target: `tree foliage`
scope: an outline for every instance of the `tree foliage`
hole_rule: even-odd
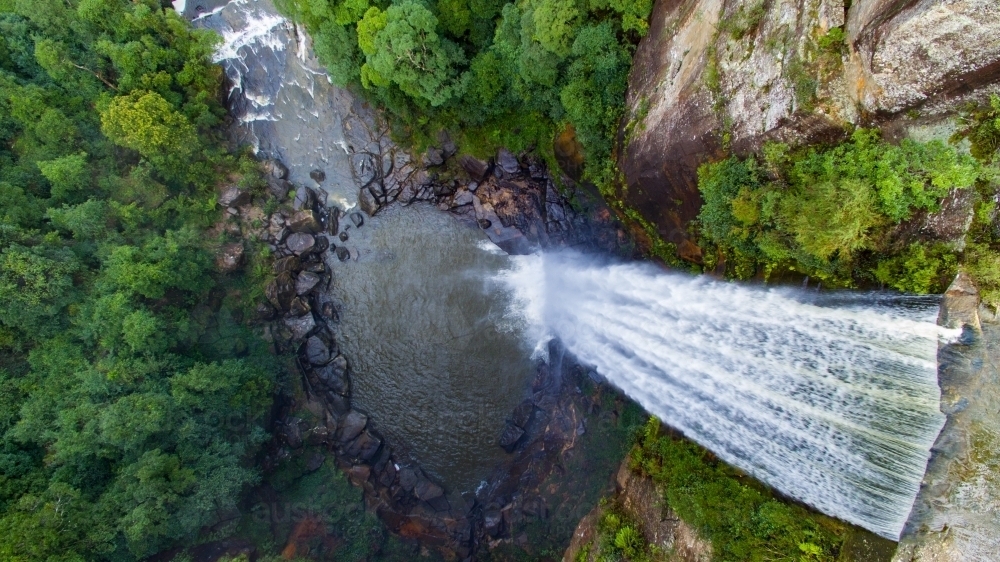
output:
[[[515,151],[534,147],[554,164],[552,144],[557,132],[572,124],[587,156],[586,177],[604,185],[612,180],[612,146],[624,108],[625,87],[635,43],[645,34],[652,3],[648,0],[441,0],[426,2],[412,0],[278,0],[278,8],[307,27],[316,42],[317,53],[338,85],[356,86],[395,118],[396,134],[419,146],[433,141],[441,129],[449,130],[463,150],[486,157],[502,144]]]
[[[259,478],[247,462],[264,438],[261,416],[268,410],[274,381],[266,359],[247,345],[223,345],[204,336],[210,328],[237,339],[250,337],[223,305],[210,306],[209,296],[222,290],[210,268],[204,230],[214,216],[214,186],[238,168],[234,157],[224,153],[219,135],[221,70],[209,60],[216,37],[196,30],[156,0],[15,0],[0,3],[0,273],[0,559],[21,562],[48,561],[139,560],[197,536],[235,506],[243,489]]]

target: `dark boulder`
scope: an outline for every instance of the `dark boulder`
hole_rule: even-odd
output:
[[[321,280],[321,276],[319,274],[308,271],[302,271],[298,276],[296,280],[296,293],[301,296],[309,293],[318,285]]]
[[[425,167],[438,166],[444,164],[445,156],[443,151],[435,147],[431,147],[422,155],[422,162]]]
[[[359,212],[354,212],[350,214],[350,218],[355,227],[360,228],[364,223],[364,216]]]
[[[358,198],[359,208],[370,216],[374,216],[378,212],[380,205],[376,197],[372,192],[370,186],[369,187],[365,187],[360,190]]]
[[[288,227],[295,233],[303,233],[316,234],[322,231],[322,226],[315,212],[310,209],[305,209],[295,213],[287,223]]]
[[[497,537],[501,534],[503,525],[503,518],[501,510],[494,507],[491,507],[485,511],[483,521],[484,529],[491,537]]]
[[[412,491],[418,482],[418,476],[413,469],[406,467],[399,468],[399,483],[402,489],[406,490],[407,492]]]
[[[344,262],[350,259],[350,252],[347,248],[343,246],[338,246],[335,251],[337,257],[339,261]]]
[[[480,228],[485,230],[486,229],[490,228],[492,226],[492,222],[488,219],[482,218],[477,221]]]
[[[324,464],[326,457],[323,453],[317,452],[312,455],[307,462],[305,466],[305,472],[310,473],[314,472],[320,468]]]
[[[319,259],[318,255],[323,253],[327,251],[330,246],[330,240],[325,236],[317,236],[316,239],[316,244],[313,250],[313,254],[318,254],[313,258]]]
[[[295,284],[290,273],[286,271],[281,273],[265,287],[265,295],[269,302],[276,308],[282,311],[288,311],[292,301],[295,297]]]
[[[414,487],[414,494],[420,499],[424,501],[430,501],[436,498],[443,496],[444,492],[442,487],[425,478],[420,478],[416,485]]]
[[[520,165],[516,157],[505,148],[501,148],[498,152],[497,159],[497,163],[501,170],[508,174],[517,174],[520,170]]]
[[[224,207],[239,207],[247,204],[251,202],[251,194],[242,190],[235,186],[230,186],[224,190],[217,200],[218,204]]]
[[[382,441],[366,429],[353,441],[346,447],[345,452],[351,457],[365,461],[368,461],[375,457],[382,445]]]
[[[315,209],[317,199],[314,191],[307,187],[303,186],[296,189],[295,196],[293,203],[293,209],[297,211],[302,210],[308,210]]]
[[[511,421],[516,425],[524,429],[527,429],[532,417],[535,408],[533,403],[530,399],[526,399],[519,404],[514,410],[511,416]]]
[[[341,442],[348,442],[356,438],[365,429],[368,420],[367,416],[355,410],[353,410],[345,416],[340,428],[340,437]]]
[[[298,340],[303,339],[316,328],[316,322],[311,313],[296,317],[288,317],[283,321],[290,331],[293,339]]]
[[[345,230],[339,234],[339,239],[341,242],[345,242],[349,240],[349,235],[347,231]]]
[[[351,155],[350,159],[352,176],[357,184],[362,188],[366,187],[374,181],[378,176],[380,165],[377,165],[375,155],[368,153],[356,153]]]
[[[516,447],[521,438],[524,436],[525,432],[522,428],[509,421],[505,425],[504,429],[500,436],[499,443],[502,448],[510,454]]]
[[[304,345],[304,352],[306,359],[310,364],[320,366],[325,365],[331,361],[331,350],[323,340],[316,336],[309,337]]]
[[[319,169],[315,169],[309,172],[310,178],[317,183],[321,183],[325,181],[326,175],[324,171]]]
[[[320,314],[326,319],[335,322],[339,322],[339,316],[336,309],[335,305],[331,302],[327,301],[322,304],[320,310]]]
[[[289,446],[294,449],[301,447],[303,445],[302,434],[298,418],[290,418],[282,429],[282,435]]]
[[[301,268],[301,263],[299,258],[295,256],[288,256],[286,257],[275,260],[273,264],[273,270],[275,274],[279,274],[285,272],[293,273],[299,271]]]
[[[264,171],[273,178],[283,180],[287,178],[288,174],[288,168],[282,163],[275,159],[269,159],[264,162]]]
[[[340,225],[340,218],[341,214],[339,208],[333,207],[330,211],[327,220],[327,232],[330,234],[335,235],[338,233]]]
[[[294,233],[289,235],[285,242],[288,249],[298,256],[307,255],[315,249],[316,245],[316,238],[310,234],[304,233]]]
[[[311,311],[311,307],[307,300],[301,298],[297,296],[291,300],[289,307],[289,314],[294,317],[303,316]]]
[[[268,321],[273,320],[276,316],[276,311],[274,307],[270,304],[266,302],[260,302],[256,308],[256,316],[259,320],[264,321]]]
[[[290,191],[295,187],[287,180],[270,178],[268,181],[268,190],[270,194],[280,201],[285,199]]]
[[[332,392],[341,395],[347,395],[349,392],[349,380],[347,370],[348,365],[346,359],[341,354],[325,365],[315,370],[315,374],[318,382]]]
[[[469,155],[463,155],[458,160],[463,169],[468,173],[471,178],[478,181],[482,181],[489,173],[491,168],[490,163],[479,159]]]

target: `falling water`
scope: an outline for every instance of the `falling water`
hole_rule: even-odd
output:
[[[665,272],[649,265],[599,263],[573,252],[520,257],[516,267],[502,275],[502,280],[515,290],[518,312],[541,338],[557,337],[585,364],[589,364],[661,420],[767,484],[826,513],[861,526],[896,541],[909,514],[926,467],[930,449],[945,420],[940,411],[935,361],[939,338],[955,336],[935,326],[936,304],[926,299],[896,297],[888,307],[869,299],[848,298],[832,306],[810,302],[809,293],[747,286]]]

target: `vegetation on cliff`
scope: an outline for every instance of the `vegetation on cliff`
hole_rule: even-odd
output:
[[[463,150],[479,156],[492,156],[501,145],[516,152],[533,147],[552,162],[552,140],[565,125],[572,124],[588,160],[587,177],[601,184],[612,180],[612,143],[623,111],[627,77],[635,44],[646,31],[652,0],[439,0],[431,2],[375,0],[278,0],[279,9],[305,24],[315,42],[315,51],[337,85],[354,87],[394,117],[396,133],[418,146],[430,143],[439,130],[449,130]]]
[[[267,436],[261,423],[273,399],[274,371],[239,319],[238,279],[214,273],[206,229],[216,220],[215,187],[256,166],[224,151],[218,133],[225,111],[219,101],[221,70],[209,60],[217,39],[209,32],[197,31],[157,0],[0,0],[0,285],[0,559],[14,561],[138,560],[193,537],[233,512],[242,489],[259,479],[251,458]]]
[[[650,477],[663,490],[665,505],[712,543],[713,561],[750,562],[772,560],[835,561],[850,529],[846,524],[777,498],[771,490],[714,458],[708,451],[689,441],[664,433],[658,420],[651,418],[629,458],[630,467]],[[619,554],[631,560],[643,560],[654,554],[641,539],[636,524],[613,512],[604,518],[601,529],[606,539],[603,551]]]
[[[775,142],[764,146],[761,157],[731,158],[701,166],[698,185],[705,202],[699,216],[707,269],[714,269],[716,258],[725,259],[727,274],[746,279],[762,273],[765,278],[790,270],[817,278],[834,287],[880,283],[901,291],[917,293],[942,292],[954,276],[960,255],[954,246],[913,235],[902,225],[940,209],[942,201],[953,190],[989,186],[993,172],[970,156],[940,141],[922,143],[906,139],[897,145],[883,141],[875,130],[857,129],[848,141],[835,146],[792,148]]]

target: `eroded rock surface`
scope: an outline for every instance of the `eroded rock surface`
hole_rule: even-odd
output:
[[[1000,90],[1000,6],[994,0],[863,0],[852,3],[846,12],[843,0],[802,0],[778,2],[746,2],[734,0],[661,0],[655,4],[648,35],[638,46],[629,83],[628,116],[621,135],[625,148],[621,164],[627,186],[618,196],[656,225],[663,238],[677,245],[681,257],[698,262],[701,254],[687,228],[702,204],[697,188],[697,166],[722,155],[724,142],[735,154],[748,154],[770,139],[796,144],[843,139],[846,124],[898,128],[913,118],[915,109],[920,116],[944,117],[968,100],[984,100],[988,93]],[[845,29],[846,43],[830,42],[826,34],[833,28]]]

